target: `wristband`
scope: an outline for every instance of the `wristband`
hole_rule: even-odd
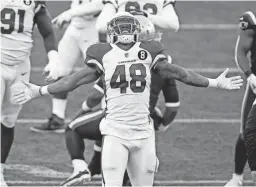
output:
[[[209,83],[208,86],[208,87],[212,87],[217,88],[218,87],[218,83],[217,79],[210,79],[208,78]]]
[[[48,86],[42,86],[41,88],[40,86],[39,92],[41,96],[45,95],[50,94],[48,91]]]
[[[247,70],[249,71],[244,72],[245,76],[248,78],[252,73],[251,69]]]

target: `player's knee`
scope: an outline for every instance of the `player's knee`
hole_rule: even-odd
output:
[[[147,168],[147,172],[150,173],[157,173],[159,165],[159,160],[156,155],[152,157],[149,156],[148,155],[146,164]]]
[[[6,127],[7,128],[14,128],[15,126],[16,119],[14,119],[10,116],[2,116],[1,122],[2,126]]]

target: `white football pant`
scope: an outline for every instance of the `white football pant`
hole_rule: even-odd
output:
[[[129,177],[131,182],[132,186],[153,186],[154,176],[158,168],[159,163],[158,159],[156,155],[155,142],[155,136],[153,132],[151,137],[145,139],[133,140],[127,140],[123,139],[113,136],[108,135],[104,136],[102,148],[102,166],[103,186],[122,186],[123,179],[125,171],[127,167]]]
[[[14,93],[14,92],[23,90],[25,87],[21,80],[23,80],[29,83],[31,64],[30,66],[30,61],[28,58],[25,62],[19,65],[11,66],[6,65],[1,63],[1,123],[3,123],[6,127],[10,128],[14,127],[20,111],[22,107],[21,105],[13,104],[12,97]]]

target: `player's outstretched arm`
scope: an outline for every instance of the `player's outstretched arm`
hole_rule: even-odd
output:
[[[69,92],[84,84],[90,83],[97,80],[99,76],[99,73],[95,70],[87,66],[81,70],[69,76],[67,76],[51,84],[44,86],[41,87],[30,83],[24,82],[24,84],[26,88],[23,90],[19,92],[15,93],[13,98],[15,103],[19,104],[23,104],[39,96],[50,94],[54,94],[66,92]]]
[[[242,81],[243,81],[240,76],[230,77],[231,78],[226,78],[227,72],[228,74],[228,69],[225,70],[218,78],[214,79],[210,79],[203,76],[193,71],[188,70],[177,65],[172,64],[168,63],[167,64],[165,60],[158,62],[158,63],[154,68],[155,71],[165,78],[172,78],[180,81],[188,85],[194,86],[197,87],[213,87],[231,90],[235,89],[239,89],[242,85]]]

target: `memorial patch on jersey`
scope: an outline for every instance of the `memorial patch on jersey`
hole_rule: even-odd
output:
[[[148,55],[146,51],[144,50],[140,50],[138,53],[138,57],[140,60],[144,60],[147,59],[147,55]]]

